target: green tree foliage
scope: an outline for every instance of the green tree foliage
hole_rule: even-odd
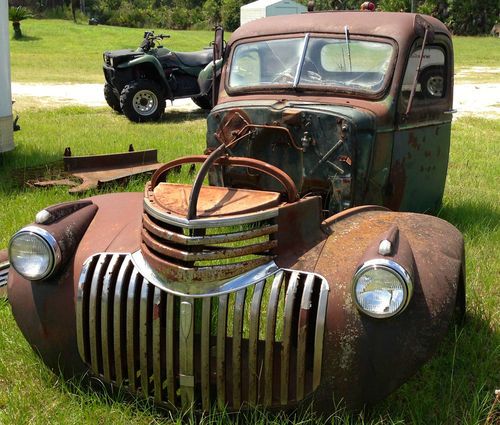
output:
[[[70,8],[73,18],[78,7],[88,16],[96,18],[102,23],[114,25],[138,27],[156,27],[178,29],[196,28],[203,29],[213,28],[215,24],[222,24],[227,31],[234,31],[240,24],[240,7],[252,0],[8,0],[11,6],[23,6],[45,16],[56,16],[54,11],[60,10],[60,16],[68,16]],[[487,34],[495,22],[500,20],[499,0],[371,0],[376,4],[379,11],[411,11],[412,1],[415,5],[417,12],[434,16],[444,22],[455,34],[468,35]],[[315,10],[358,10],[363,0],[315,0]],[[307,6],[308,0],[295,0]]]

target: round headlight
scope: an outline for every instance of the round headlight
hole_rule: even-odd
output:
[[[358,308],[364,313],[372,317],[381,318],[385,318],[393,316],[399,313],[405,309],[412,295],[413,287],[410,276],[404,268],[394,261],[382,259],[366,261],[358,270],[354,276],[353,283],[353,297]]]
[[[29,280],[40,280],[49,276],[60,261],[60,254],[59,247],[54,237],[49,232],[37,227],[31,226],[23,229],[16,233],[12,238],[9,245],[9,255],[10,263],[17,272],[25,278]]]

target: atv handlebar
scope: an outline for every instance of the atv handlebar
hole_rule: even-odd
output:
[[[165,38],[170,38],[170,35],[166,34],[160,34],[156,35],[155,36],[154,31],[148,31],[144,32],[144,38],[140,46],[141,49],[145,52],[149,51],[150,49],[155,47],[155,41],[158,40],[162,40]]]

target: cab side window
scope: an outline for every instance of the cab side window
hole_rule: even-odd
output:
[[[427,46],[424,50],[421,66],[413,102],[413,106],[430,106],[438,100],[447,96],[447,80],[445,64],[445,53],[442,48],[435,46]],[[417,69],[421,51],[421,46],[418,46],[413,49],[408,62],[402,85],[401,102],[402,107],[407,105]]]

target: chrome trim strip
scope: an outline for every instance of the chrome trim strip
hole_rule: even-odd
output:
[[[211,306],[212,298],[202,298],[201,341],[201,397],[203,410],[208,411],[210,408],[210,344],[211,322]]]
[[[120,257],[118,254],[113,254],[105,272],[101,294],[100,308],[101,312],[101,347],[103,363],[103,377],[109,381],[112,381],[111,370],[112,360],[111,362],[110,352],[113,348],[110,343],[112,335],[109,332],[111,323],[108,323],[108,312],[113,305],[110,301],[113,297],[112,288],[115,275],[115,270]]]
[[[91,358],[91,362],[99,373],[102,373],[102,367],[98,360],[98,334],[101,332],[98,329],[100,322],[97,316],[100,311],[99,299],[101,295],[101,286],[102,278],[106,266],[107,258],[106,254],[101,254],[97,262],[92,278],[89,302],[89,337]]]
[[[194,402],[194,328],[195,312],[194,299],[185,297],[180,299],[179,324],[179,382],[181,401],[182,407],[188,409]]]
[[[167,395],[169,403],[173,406],[176,406],[176,391],[175,386],[174,363],[174,298],[172,294],[168,293],[167,295],[166,310],[166,360],[167,368],[166,366]]]
[[[266,406],[272,406],[273,382],[273,362],[276,325],[276,319],[280,293],[283,279],[283,271],[281,270],[274,276],[267,308],[265,344],[264,359],[264,400],[263,404]]]
[[[286,405],[288,402],[290,371],[290,352],[292,343],[291,338],[291,334],[293,323],[293,311],[297,292],[299,273],[297,272],[292,272],[288,284],[285,301],[283,324],[282,353],[281,358],[281,382],[280,401],[282,405]]]
[[[148,335],[149,331],[148,320],[148,306],[149,286],[144,279],[140,279],[140,293],[139,316],[139,322],[137,325],[139,329],[139,356],[140,378],[140,384],[143,395],[147,398],[149,395],[149,386],[148,343]]]
[[[202,218],[190,220],[173,214],[168,214],[154,207],[149,200],[145,197],[143,202],[145,212],[146,212],[156,219],[164,223],[185,228],[207,228],[232,226],[240,224],[246,224],[258,221],[261,221],[277,217],[279,208],[274,208],[263,211],[261,211],[239,215],[224,216],[216,218]]]
[[[300,312],[298,320],[297,360],[297,369],[296,392],[296,400],[299,401],[304,398],[305,388],[305,366],[307,342],[307,335],[311,303],[311,299],[315,277],[313,274],[308,274],[304,286],[300,307]]]
[[[241,348],[242,344],[243,322],[245,307],[246,294],[247,290],[244,288],[236,293],[234,306],[233,325],[233,337],[232,342],[233,346],[232,359],[232,374],[233,398],[232,405],[236,407],[241,405],[241,399],[242,395],[241,386],[241,377],[242,373],[241,364]]]
[[[134,268],[131,275],[127,295],[126,318],[126,335],[128,376],[128,384],[131,391],[135,392],[137,385],[136,365],[135,346],[136,348],[140,342],[135,340],[135,336],[134,327],[139,325],[139,318],[135,317],[136,289],[138,285],[137,281],[140,277],[138,270]]]
[[[275,262],[271,261],[263,265],[257,267],[241,275],[226,281],[216,282],[206,282],[200,283],[190,282],[188,285],[177,282],[169,282],[159,275],[151,268],[142,255],[141,250],[130,254],[134,265],[147,280],[152,284],[173,295],[197,298],[217,296],[230,293],[253,285],[257,282],[275,274],[279,269]],[[186,289],[190,289],[188,293]]]
[[[323,349],[326,314],[329,291],[329,287],[325,279],[323,279],[320,289],[316,320],[315,339],[314,345],[315,349],[314,353],[313,370],[313,390],[317,389],[321,381],[322,363]]]
[[[227,329],[227,322],[228,294],[219,296],[217,330],[217,348],[216,365],[217,377],[216,381],[217,385],[217,404],[220,409],[224,408],[226,404],[226,359],[225,352]]]
[[[249,345],[249,398],[249,403],[252,405],[256,405],[258,400],[259,394],[258,388],[260,381],[260,369],[258,366],[258,351],[259,329],[261,310],[262,296],[265,283],[265,279],[257,283],[255,287],[251,303],[250,312]]]
[[[122,352],[126,350],[126,339],[124,336],[126,333],[126,324],[121,321],[122,311],[126,309],[126,298],[122,300],[122,295],[126,295],[128,286],[129,278],[132,272],[133,265],[129,256],[124,256],[118,275],[115,290],[113,316],[114,360],[116,385],[123,385],[124,364],[126,368],[126,358],[122,356]]]
[[[87,259],[83,265],[78,284],[76,311],[77,342],[79,354],[84,361],[90,363],[90,359],[86,354],[86,349],[88,339],[87,332],[85,332],[85,327],[89,325],[89,321],[85,324],[83,316],[84,312],[88,311],[88,301],[85,296],[86,287],[89,283],[88,280],[93,274],[95,265],[98,257],[94,256]]]
[[[152,333],[152,362],[153,370],[154,392],[154,399],[157,404],[163,401],[163,391],[162,384],[163,380],[162,375],[162,371],[164,366],[161,358],[162,336],[161,331],[162,311],[161,311],[164,306],[162,302],[162,295],[164,295],[160,289],[156,287],[154,287],[152,313],[151,311]]]
[[[144,228],[157,237],[182,245],[190,246],[216,244],[221,243],[235,242],[244,240],[253,239],[258,237],[272,234],[278,231],[278,224],[270,224],[254,229],[241,231],[230,233],[224,233],[212,235],[198,236],[189,236],[171,231],[163,228],[153,223],[148,215],[144,213],[143,218],[143,222]]]

